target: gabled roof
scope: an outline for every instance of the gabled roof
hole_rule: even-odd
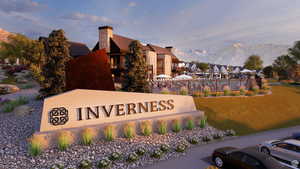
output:
[[[79,56],[83,56],[88,54],[89,52],[90,54],[90,50],[85,44],[77,42],[68,41],[69,47],[69,52],[70,56],[75,58]],[[44,43],[44,45],[48,43],[48,38],[46,37],[39,37],[39,41],[43,41]]]
[[[154,51],[158,54],[162,54],[169,55],[171,56],[173,61],[175,62],[179,62],[179,59],[168,49],[160,47],[155,45],[149,44],[146,45],[148,46]]]
[[[121,51],[129,51],[129,46],[134,39],[132,39],[122,36],[114,34],[112,39],[115,44],[119,47]]]
[[[90,50],[89,49],[85,44],[81,43],[68,41],[68,42],[70,46],[69,47],[69,52],[71,56],[75,58],[79,56],[84,56],[88,54],[89,52],[90,54]]]

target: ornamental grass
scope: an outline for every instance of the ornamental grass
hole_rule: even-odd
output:
[[[135,137],[135,123],[134,122],[130,122],[124,125],[124,131],[123,129],[124,135],[125,138],[130,138],[128,139]]]
[[[73,143],[74,139],[71,132],[69,131],[63,131],[59,133],[58,136],[57,140],[58,148],[59,150],[64,151]]]
[[[167,132],[167,122],[164,120],[159,120],[158,123],[158,133],[162,135],[166,134]]]
[[[85,129],[84,129],[81,135],[82,143],[84,145],[91,145],[93,141],[94,137],[95,139],[96,133],[95,129],[91,128],[87,128]]]
[[[223,90],[224,96],[229,96],[231,94],[231,90],[229,86],[227,85],[225,86],[224,86]]]
[[[29,147],[29,154],[32,156],[36,156],[40,155],[45,147],[47,147],[48,143],[44,137],[40,135],[35,135],[35,134],[28,139]]]
[[[159,92],[162,94],[171,94],[170,90],[167,88],[161,88],[163,89]]]
[[[179,119],[174,119],[172,122],[172,131],[176,133],[180,132],[181,130],[181,123]]]
[[[152,133],[152,122],[149,120],[145,121],[142,121],[140,125],[141,129],[141,133],[145,136],[150,136]]]
[[[188,95],[188,88],[184,86],[180,88],[179,94],[182,95]]]
[[[211,92],[211,90],[209,86],[205,86],[204,89],[204,96],[206,97],[210,96]]]
[[[116,137],[116,126],[114,125],[109,125],[105,127],[104,130],[104,137],[106,141],[113,141]]]
[[[191,130],[195,128],[195,124],[194,119],[193,117],[188,117],[187,120],[186,124],[186,128],[189,130]]]

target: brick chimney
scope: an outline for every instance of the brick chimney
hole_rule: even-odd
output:
[[[164,48],[168,49],[170,52],[173,52],[173,47],[172,46],[168,46]]]
[[[110,51],[110,38],[114,37],[113,36],[113,28],[110,26],[103,26],[98,28],[99,30],[99,49],[103,49],[105,48],[107,53],[111,52]]]

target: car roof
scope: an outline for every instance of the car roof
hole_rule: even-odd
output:
[[[286,143],[298,146],[300,146],[300,140],[290,139],[282,141],[285,143]]]

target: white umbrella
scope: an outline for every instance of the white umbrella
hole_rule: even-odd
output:
[[[163,74],[159,74],[161,75],[156,76],[156,78],[168,79],[172,77],[171,76]]]
[[[194,79],[190,76],[186,75],[183,75],[185,74],[177,76],[173,79],[178,80],[187,80]]]
[[[253,73],[253,71],[248,69],[244,69],[239,73]]]

